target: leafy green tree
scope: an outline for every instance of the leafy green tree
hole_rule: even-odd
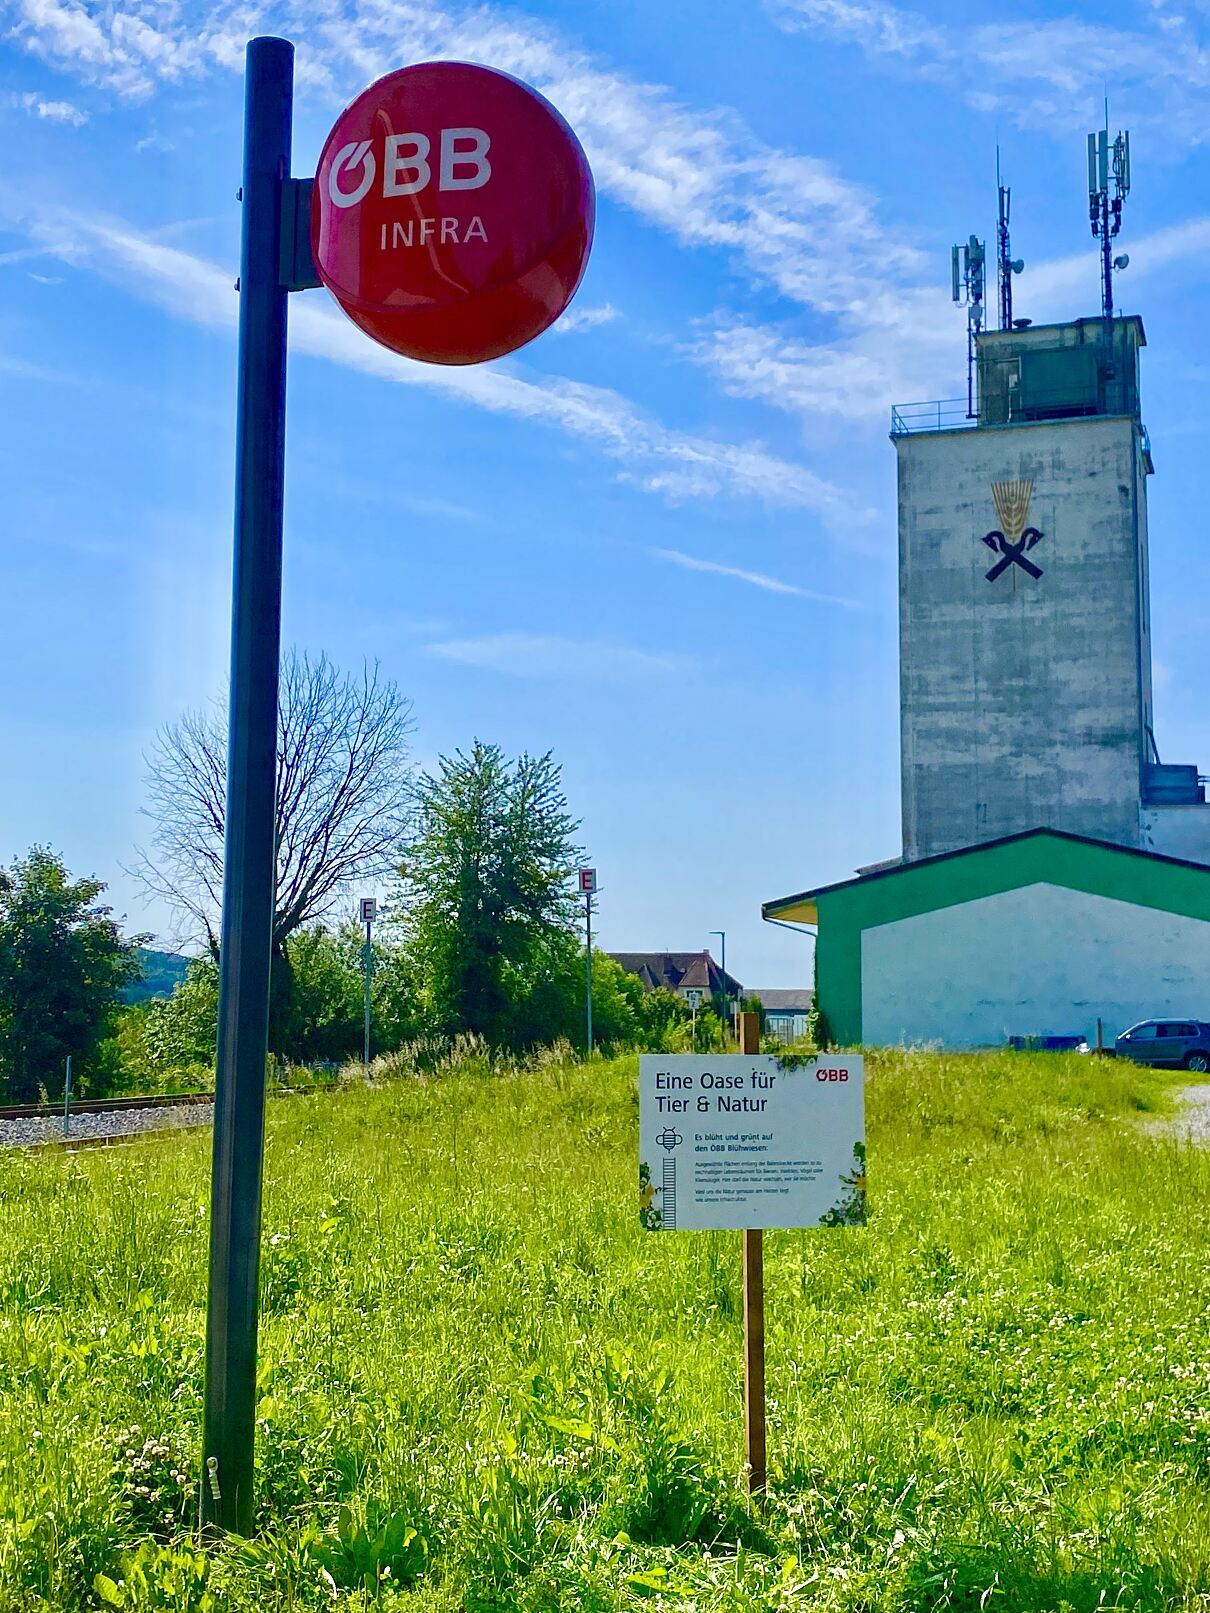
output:
[[[568,996],[578,945],[575,930],[577,911],[568,881],[578,858],[574,837],[579,826],[568,810],[559,769],[549,754],[507,759],[499,747],[476,740],[469,753],[441,759],[436,774],[423,776],[418,787],[418,830],[401,876],[401,905],[427,1017],[438,1034],[480,1033],[494,1046],[523,1047],[572,1030],[573,999]]]
[[[749,993],[740,1000],[740,1012],[752,1012],[758,1014],[759,1024],[759,1031],[763,1036],[766,1026],[766,1018],[763,1004],[759,996]]]
[[[339,1062],[362,1055],[364,1037],[364,936],[358,924],[346,923],[333,930],[318,924],[301,929],[291,940],[294,991],[280,1055],[294,1063]],[[126,1083],[139,1090],[183,1090],[212,1084],[217,1031],[218,965],[211,956],[190,959],[186,976],[170,996],[126,1009],[116,1034]],[[398,943],[374,940],[372,974],[373,1052],[392,1051],[421,1032],[416,1015],[416,995],[407,960]]]
[[[638,1047],[644,1043],[643,1024],[644,988],[638,977],[624,969],[606,953],[599,952],[593,947],[593,1011],[594,1041],[597,1046]],[[579,948],[577,961],[579,977],[577,994],[580,1019],[584,1020],[585,962],[583,948]],[[584,1041],[585,1031],[582,1027],[574,1041]]]
[[[101,1051],[111,1030],[124,988],[139,977],[141,969],[137,948],[147,937],[124,938],[108,907],[97,900],[107,887],[94,877],[72,880],[63,862],[48,849],[37,847],[0,872],[0,1088],[8,1102],[35,1102],[41,1089],[53,1095],[62,1091],[67,1056],[73,1056],[80,1085],[100,1091],[112,1072]]]
[[[694,1017],[682,1022],[674,1031],[671,1040],[677,1050],[700,1052],[722,1052],[727,1050],[727,1040],[724,1021],[714,1007],[708,1004],[702,1004]]]
[[[168,998],[158,998],[134,1005],[123,1013],[116,1035],[125,1084],[142,1091],[203,1089],[213,1083],[217,1030],[218,966],[213,958],[206,956],[189,960],[185,976]]]
[[[644,994],[640,1015],[641,1045],[650,1051],[671,1051],[682,1050],[681,1043],[692,1019],[692,1011],[683,997],[669,988],[659,987]]]
[[[285,1054],[296,1062],[335,1062],[361,1056],[364,1048],[364,931],[351,921],[332,930],[316,924],[298,932],[290,944],[294,987],[294,1014]],[[411,967],[401,947],[390,938],[376,937],[372,945],[371,970],[372,1053],[392,1051],[421,1032]]]
[[[674,1051],[686,1046],[691,1010],[682,996],[666,987],[646,991],[637,975],[627,972],[612,958],[594,950],[594,1036],[599,1045],[627,1046],[642,1051]],[[583,971],[583,952],[579,963]]]

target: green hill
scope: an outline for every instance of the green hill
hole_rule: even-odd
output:
[[[178,954],[143,948],[138,948],[143,967],[142,978],[125,989],[124,1000],[128,1003],[138,1003],[150,998],[170,996],[176,985],[184,978],[189,960]]]

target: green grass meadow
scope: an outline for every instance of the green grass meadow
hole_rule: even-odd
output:
[[[258,1537],[200,1549],[194,1532],[207,1246],[209,1134],[177,1135],[110,1151],[0,1156],[0,1609],[391,1609],[419,1613],[650,1609],[1082,1613],[1099,1608],[1210,1610],[1210,1157],[1145,1125],[1171,1102],[1173,1077],[1076,1056],[898,1053],[868,1059],[870,1226],[766,1235],[770,1493],[754,1505],[744,1489],[739,1234],[644,1234],[636,1200],[636,1060],[493,1070],[473,1058],[434,1074],[273,1102],[269,1116],[262,1294]]]

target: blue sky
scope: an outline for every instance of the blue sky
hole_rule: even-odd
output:
[[[79,871],[97,871],[132,924],[170,934],[169,914],[143,905],[124,868],[145,838],[142,755],[160,725],[221,689],[227,665],[243,44],[255,32],[281,32],[298,44],[294,172],[310,174],[334,114],[375,75],[414,60],[448,56],[494,64],[542,88],[580,133],[599,185],[597,241],[584,283],[565,322],[507,361],[457,372],[395,359],[356,332],[321,290],[292,297],[284,636],[351,669],[372,658],[415,699],[421,765],[477,736],[558,756],[600,881],[603,946],[695,949],[726,928],[729,966],[749,986],[805,983],[809,954],[801,939],[760,924],[759,904],[899,852],[893,402],[956,396],[964,389],[964,318],[949,302],[949,243],[994,230],[996,141],[1013,191],[1017,312],[1042,321],[1098,312],[1098,262],[1086,221],[1084,137],[1109,93],[1112,126],[1131,128],[1135,184],[1119,246],[1131,254],[1118,301],[1147,325],[1143,402],[1158,471],[1150,486],[1158,735],[1164,759],[1210,763],[1210,722],[1202,692],[1210,576],[1206,301],[1210,238],[1210,3],[1125,0],[1118,8],[1043,3],[909,10],[862,0],[583,0],[576,5],[450,7],[425,0],[321,0],[303,5],[11,1],[0,6],[0,120],[10,157],[0,178],[0,386],[4,394],[4,676],[0,683],[0,860],[48,841]]]

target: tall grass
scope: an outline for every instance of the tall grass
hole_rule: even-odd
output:
[[[766,1242],[771,1487],[765,1503],[752,1506],[743,1486],[738,1235],[642,1233],[637,1220],[635,1061],[497,1066],[478,1049],[455,1060],[418,1057],[361,1084],[271,1105],[267,1151],[258,1450],[260,1535],[201,1550],[191,1534],[201,1401],[209,1146],[204,1136],[168,1136],[120,1152],[0,1158],[0,1610],[405,1608],[411,1613],[548,1613],[650,1606],[668,1610],[1058,1610],[1210,1608],[1210,1160],[1189,1146],[1139,1128],[1140,1112],[1164,1109],[1167,1077],[1078,1057],[893,1054],[871,1059],[869,1149],[872,1221],[866,1230],[769,1233]]]

